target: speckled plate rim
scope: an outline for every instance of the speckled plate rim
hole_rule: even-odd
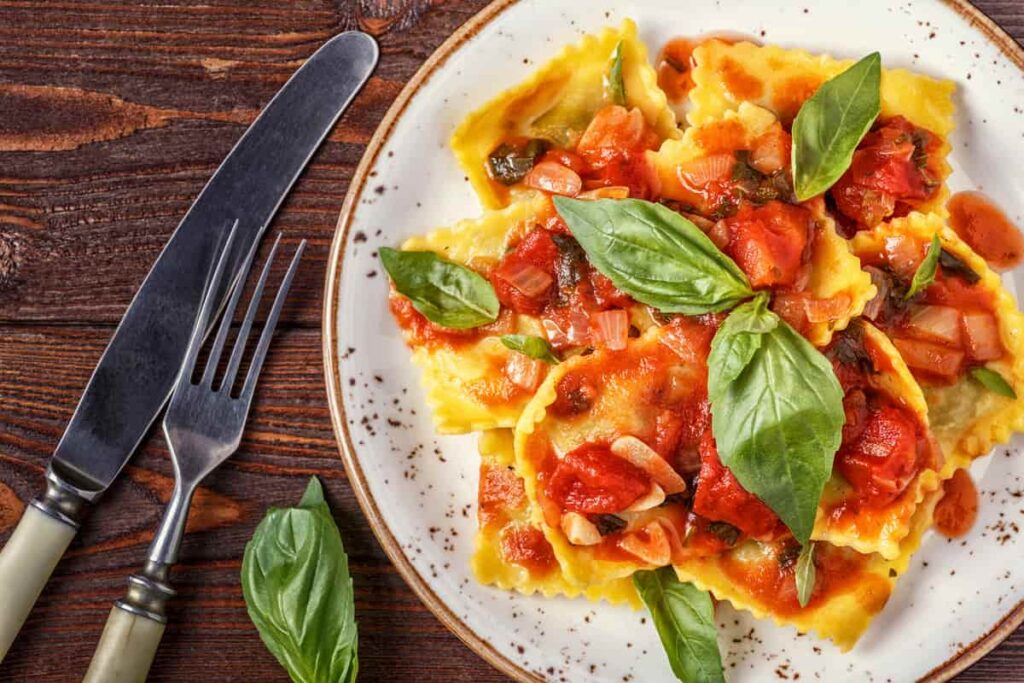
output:
[[[325,376],[329,408],[340,455],[351,486],[375,536],[400,574],[420,599],[443,624],[473,651],[501,672],[520,682],[541,683],[543,679],[524,669],[502,654],[470,628],[440,599],[427,582],[416,570],[383,520],[355,454],[355,447],[348,429],[343,399],[337,338],[340,286],[345,244],[359,198],[368,182],[370,173],[395,126],[418,91],[450,57],[481,30],[519,0],[494,0],[460,27],[435,50],[408,82],[386,113],[369,143],[351,181],[339,217],[329,256],[325,281],[322,339]],[[949,680],[982,658],[1024,623],[1024,600],[999,619],[991,629],[920,679],[921,683],[939,683]],[[941,0],[991,43],[1024,73],[1024,49],[1003,29],[979,9],[966,0]]]

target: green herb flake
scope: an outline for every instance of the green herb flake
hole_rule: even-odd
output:
[[[720,251],[706,235],[690,221],[665,206],[635,199],[585,201],[556,196],[553,201],[557,210],[595,267],[620,289],[639,301],[664,312],[691,315],[728,310],[754,294],[745,275],[731,259]]]
[[[722,463],[735,475],[741,486],[764,502],[781,518],[801,544],[808,543],[822,492],[831,472],[834,456],[839,447],[845,416],[842,403],[843,393],[830,362],[802,336],[766,308],[761,297],[739,307],[730,314],[713,339],[708,363],[713,432]]]
[[[815,543],[811,542],[803,546],[797,559],[795,571],[795,578],[798,601],[801,607],[806,607],[812,598],[816,579],[816,568],[814,562]]]
[[[854,151],[880,113],[881,58],[878,52],[866,56],[848,69],[826,82],[803,104],[794,121],[792,129],[792,159],[796,196],[801,202],[825,192],[840,178],[850,165]]]
[[[1016,399],[1017,395],[1014,389],[1002,375],[984,366],[981,366],[970,369],[970,376],[987,389],[998,395],[1012,399]]]
[[[679,681],[686,683],[723,683],[725,679],[717,639],[717,631],[714,620],[714,606],[709,593],[696,588],[693,584],[680,581],[672,567],[664,567],[657,570],[636,572],[633,576],[634,584],[651,615],[673,672]]]
[[[484,277],[464,266],[442,259],[430,251],[401,251],[389,248],[380,248],[380,258],[397,291],[410,299],[415,309],[424,315],[428,320],[444,327],[456,329],[468,329],[493,322],[498,316],[500,305],[493,287]]]
[[[612,54],[612,60],[608,75],[608,88],[611,98],[612,103],[621,106],[627,106],[627,101],[623,73],[623,45],[621,40],[616,46]]]
[[[294,681],[306,683],[355,683],[358,671],[357,640],[352,582],[341,538],[324,498],[320,482],[313,476],[297,508],[271,508],[260,523],[245,549],[241,574],[242,589],[248,613],[266,646]]]
[[[523,354],[533,359],[541,360],[554,365],[560,362],[547,341],[541,337],[528,335],[514,334],[504,335],[500,338],[503,345],[512,350]]]
[[[934,282],[936,276],[942,249],[941,243],[937,234],[933,236],[925,257],[917,269],[911,281],[911,285],[904,298],[908,300],[920,292],[924,290]]]

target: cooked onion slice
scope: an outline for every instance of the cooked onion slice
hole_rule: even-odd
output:
[[[629,330],[629,316],[625,310],[618,309],[595,313],[591,317],[594,341],[610,350],[623,350],[626,346]]]
[[[600,544],[602,538],[596,526],[585,517],[577,512],[568,512],[562,515],[561,524],[562,530],[571,544],[579,546],[588,546]]]
[[[664,503],[666,496],[664,490],[656,483],[652,483],[648,492],[625,509],[625,512],[640,512],[655,508]]]
[[[497,275],[527,297],[536,297],[546,292],[553,282],[553,278],[546,272],[533,264],[513,260],[499,268]]]
[[[994,316],[987,313],[972,313],[963,315],[964,332],[966,339],[966,347],[972,359],[976,361],[983,361],[996,360],[1002,357],[1004,352],[1000,337],[998,324]]]
[[[612,453],[645,471],[663,490],[665,494],[672,494],[684,492],[687,488],[684,480],[659,454],[638,438],[631,436],[624,436],[615,440],[611,445],[610,449]]]
[[[959,347],[961,343],[961,317],[959,312],[954,308],[946,306],[928,305],[919,308],[913,312],[908,323],[908,327],[914,335],[924,339],[947,343]]]
[[[542,161],[532,168],[525,178],[524,183],[529,187],[557,195],[575,197],[582,190],[582,181],[579,175],[573,170],[554,161]]]
[[[619,548],[656,567],[665,566],[671,562],[671,548],[668,536],[661,523],[653,520],[640,530],[624,535],[619,542]]]
[[[934,375],[943,376],[949,379],[955,379],[960,372],[965,354],[961,352],[933,343],[918,340],[897,338],[892,341],[909,367],[915,370]]]
[[[542,380],[544,365],[542,361],[532,359],[522,353],[512,352],[504,367],[504,371],[509,380],[517,386],[527,391],[534,391]]]

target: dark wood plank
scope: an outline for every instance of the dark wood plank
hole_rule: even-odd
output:
[[[240,453],[212,477],[197,501],[175,585],[181,590],[151,681],[282,681],[287,679],[261,644],[245,613],[237,578],[242,549],[266,506],[296,501],[311,473],[322,478],[351,557],[360,626],[361,680],[496,681],[506,680],[460,643],[422,606],[388,562],[364,520],[338,461],[325,400],[318,328],[325,257],[348,182],[376,125],[408,77],[452,31],[487,3],[483,0],[208,0],[0,0],[0,528],[4,540],[28,499],[39,491],[44,466],[115,323],[168,235],[221,159],[261,107],[297,66],[329,35],[357,26],[378,36],[384,54],[378,71],[300,181],[275,225],[290,243],[307,236],[312,245],[270,360],[248,433]],[[136,568],[171,487],[170,471],[164,441],[155,433],[75,542],[0,671],[3,681],[76,681],[85,669],[112,600],[121,595],[126,575]],[[959,678],[964,681],[1020,681],[1024,670],[1024,629]],[[1024,35],[1024,7],[1016,0],[987,0],[977,3],[1018,38]]]

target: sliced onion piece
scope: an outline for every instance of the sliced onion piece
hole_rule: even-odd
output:
[[[961,315],[957,309],[946,306],[929,305],[921,307],[912,312],[907,328],[917,337],[950,344],[959,347],[961,343]]]
[[[892,341],[909,367],[929,374],[941,376],[954,380],[960,372],[966,354],[934,343],[911,339],[896,338]]]
[[[500,267],[497,273],[498,276],[527,297],[535,297],[546,292],[553,282],[553,278],[546,272],[535,265],[516,260],[512,260]]]
[[[571,544],[579,546],[590,546],[599,544],[602,538],[596,526],[585,517],[577,512],[568,512],[562,515],[561,523],[561,527],[564,534]]]
[[[965,336],[965,345],[972,359],[976,361],[988,361],[1002,358],[1004,351],[1000,336],[998,324],[994,316],[987,313],[971,313],[963,315],[963,328]]]
[[[790,158],[790,142],[788,134],[779,126],[774,127],[756,139],[750,153],[749,161],[750,165],[762,174],[769,175],[786,167]]]
[[[686,186],[699,189],[704,187],[712,182],[725,180],[731,177],[735,163],[734,155],[728,154],[713,154],[681,164],[677,169],[677,175]]]
[[[545,364],[541,361],[532,359],[522,353],[512,352],[505,364],[504,369],[505,374],[513,384],[527,391],[533,391],[538,387],[543,378]]]
[[[615,440],[611,445],[610,449],[612,453],[645,471],[663,490],[667,494],[683,493],[687,487],[685,482],[679,474],[660,455],[641,440],[633,436],[624,436]]]
[[[626,186],[606,186],[585,191],[579,194],[577,198],[590,200],[601,199],[625,199],[629,197],[630,188]]]
[[[625,509],[625,512],[641,512],[655,508],[664,503],[666,496],[664,490],[656,483],[652,482],[649,491]]]
[[[591,316],[591,324],[594,341],[610,350],[623,350],[626,346],[629,330],[629,320],[628,313],[623,309],[598,312]]]
[[[880,269],[872,266],[868,266],[863,269],[870,275],[872,282],[876,287],[877,293],[875,297],[865,305],[862,315],[866,318],[873,321],[878,319],[884,308],[884,306],[890,291],[892,281],[890,277]]]
[[[582,190],[582,181],[579,175],[573,170],[553,161],[542,161],[534,166],[524,179],[524,183],[529,187],[553,194],[574,197]]]
[[[897,274],[908,279],[912,278],[924,256],[924,251],[919,243],[915,240],[905,236],[898,235],[885,238],[884,248],[889,265]]]
[[[657,567],[668,565],[671,561],[671,548],[668,536],[663,527],[658,521],[652,521],[641,529],[624,535],[619,542],[619,547],[623,550],[651,565]]]

